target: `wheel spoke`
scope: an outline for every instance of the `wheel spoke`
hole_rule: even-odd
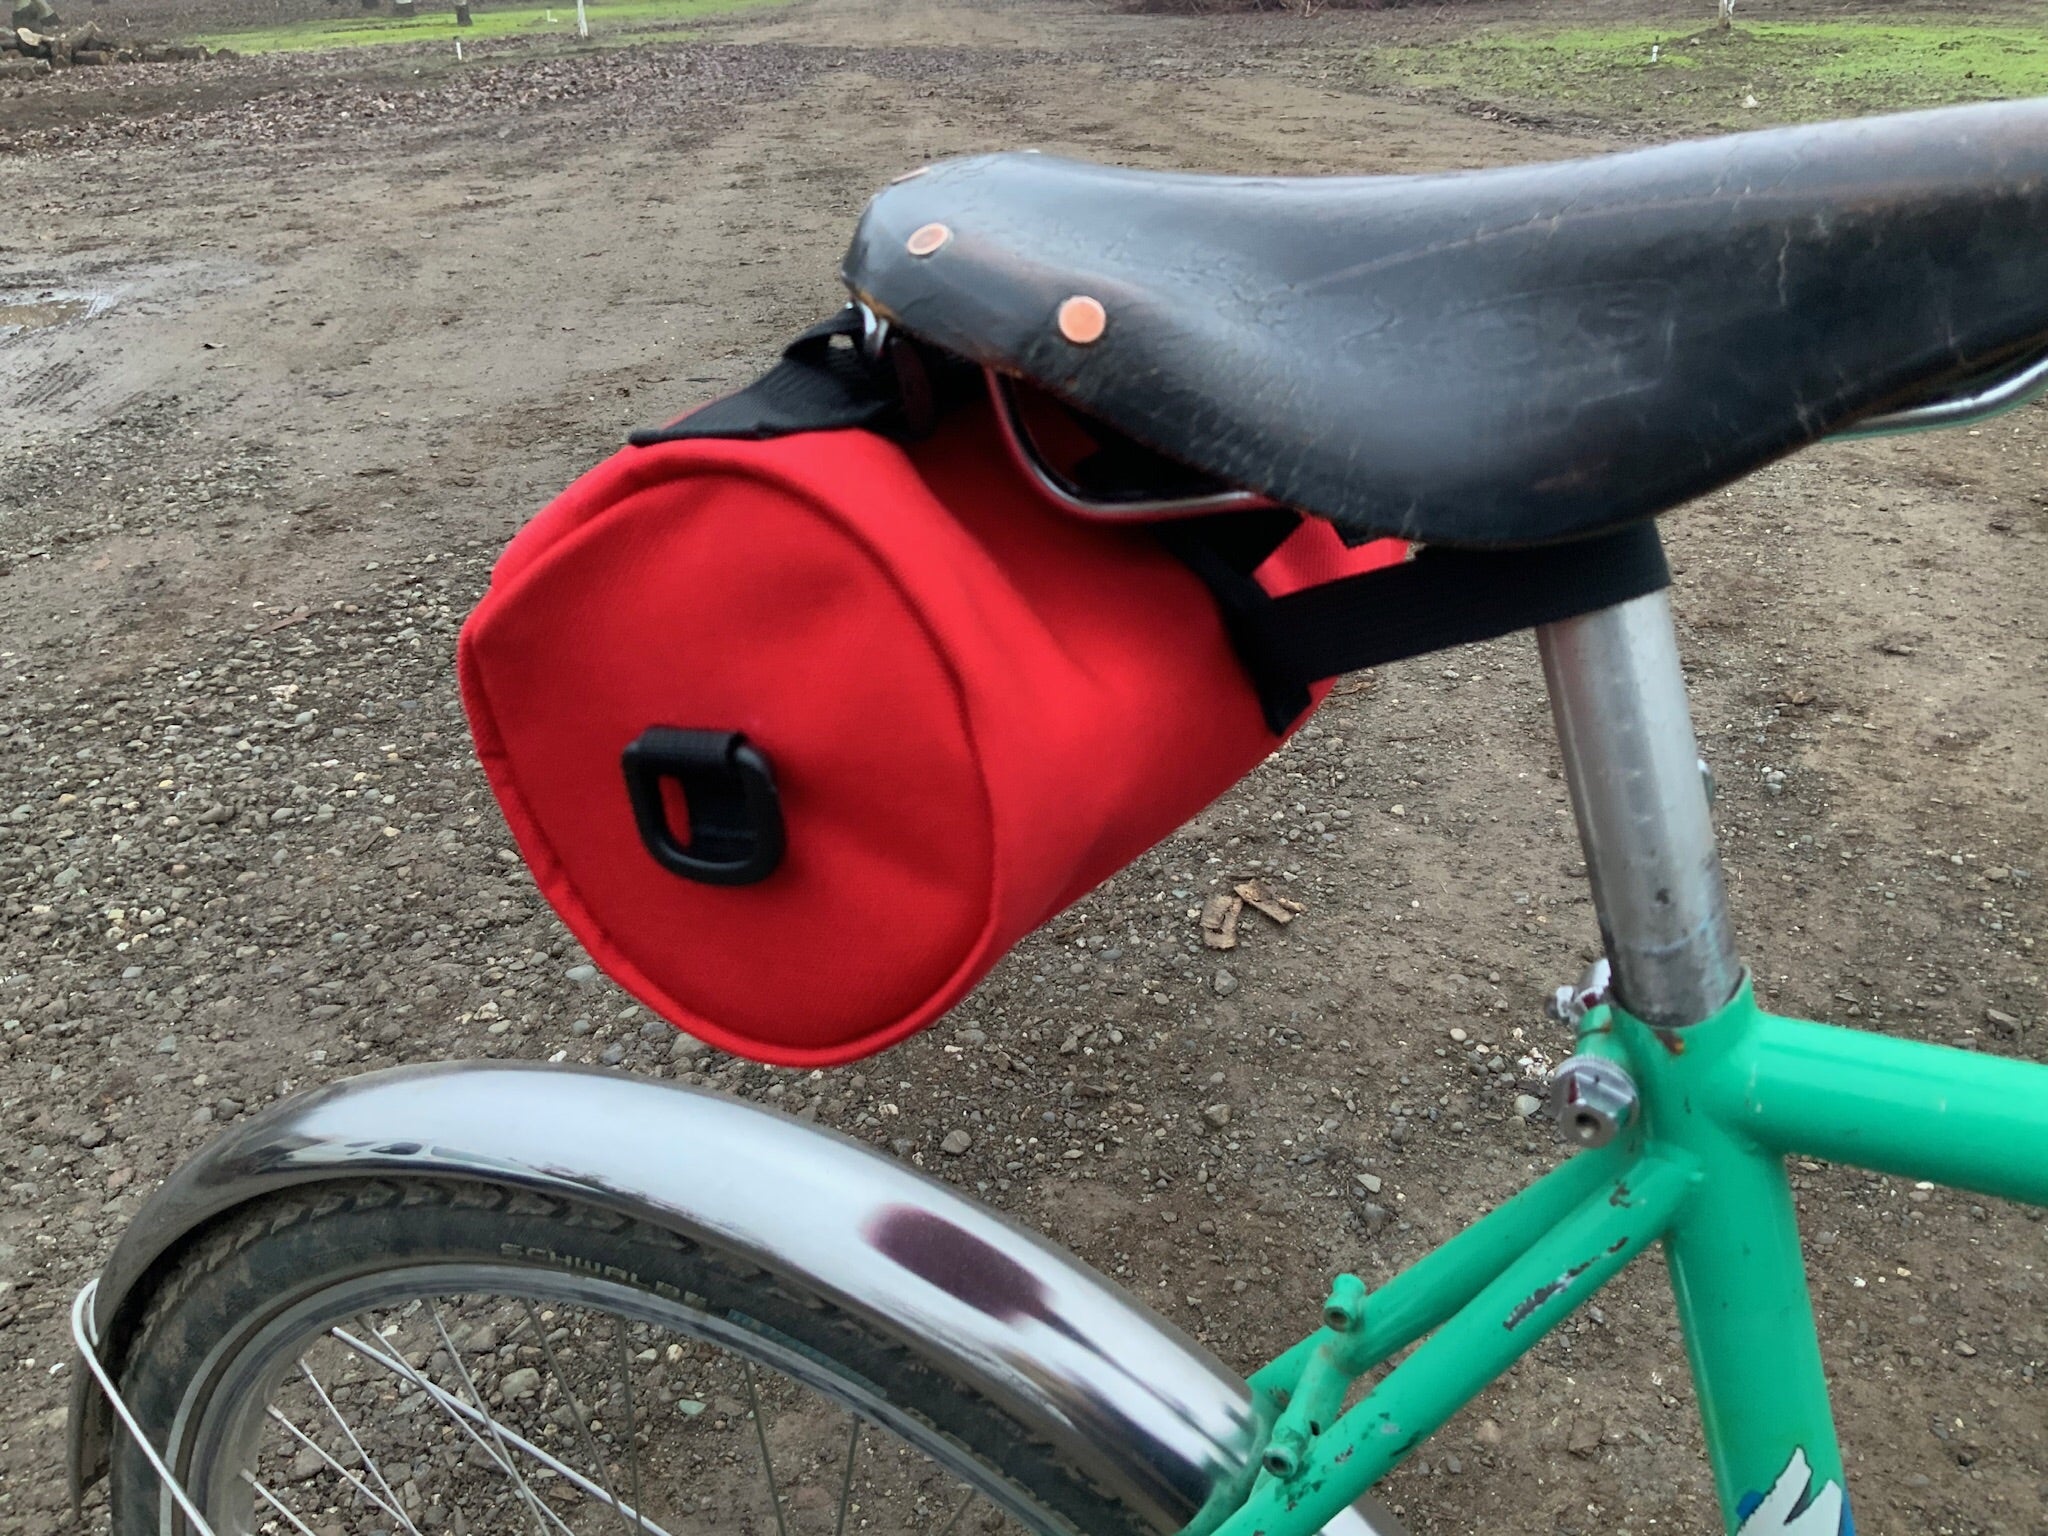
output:
[[[847,1447],[841,1495],[835,1525],[834,1536],[844,1536],[844,1532],[855,1465],[855,1458],[863,1421],[856,1415],[851,1415],[851,1430]]]
[[[472,1427],[471,1420],[488,1422],[488,1415],[418,1373],[403,1360],[367,1344],[337,1327],[331,1333],[338,1341],[410,1382],[428,1395],[471,1440],[496,1462],[497,1450]],[[501,1424],[496,1431],[506,1442],[594,1498],[610,1502],[599,1485],[534,1442]],[[652,1536],[670,1536],[669,1532],[630,1507],[623,1512]],[[568,1528],[547,1508],[547,1512],[566,1534]]]
[[[450,1358],[456,1375],[482,1415],[484,1426],[497,1443],[499,1464],[514,1481],[533,1518],[539,1536],[548,1536],[549,1519],[568,1536],[568,1527],[534,1492],[514,1462],[501,1429],[471,1377],[443,1323],[438,1306],[431,1298],[426,1298],[433,1326]]]
[[[411,1525],[402,1511],[366,1484],[323,1447],[313,1440],[275,1405],[268,1406],[268,1416],[309,1449],[350,1485],[369,1503],[411,1529]]]
[[[781,1506],[765,1429],[765,1422],[752,1362],[743,1358],[747,1386],[771,1500],[778,1536],[788,1536],[784,1515]]]
[[[977,1496],[977,1491],[970,1488],[966,1495],[936,1536],[949,1536],[966,1511],[974,1502]]]
[[[622,1504],[612,1486],[605,1458],[592,1432],[572,1384],[561,1367],[553,1346],[531,1300],[522,1298],[521,1303],[527,1323],[535,1335],[551,1374],[558,1383],[594,1470],[603,1483],[603,1496],[620,1516],[629,1531],[643,1531],[645,1526],[638,1513],[640,1501],[637,1480],[633,1490],[633,1506],[631,1512]]]
[[[282,1502],[246,1468],[240,1474],[245,1483],[303,1536],[319,1536],[316,1532]]]
[[[637,1428],[632,1383],[631,1353],[627,1335],[627,1319],[617,1316],[614,1320],[614,1331],[626,1420],[625,1431],[630,1495],[635,1509],[639,1509],[642,1503]]]
[[[420,1536],[417,1528],[403,1510],[401,1500],[376,1461],[365,1449],[327,1392],[302,1355],[298,1361],[300,1371],[366,1469],[389,1499],[388,1511],[401,1523],[410,1536]]]

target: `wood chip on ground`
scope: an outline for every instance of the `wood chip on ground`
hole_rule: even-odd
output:
[[[1303,904],[1270,891],[1262,880],[1252,880],[1235,887],[1237,897],[1276,923],[1283,925],[1291,922],[1295,916],[1305,910]]]
[[[1244,903],[1242,899],[1229,893],[1217,892],[1208,897],[1201,915],[1202,942],[1210,949],[1228,950],[1237,945],[1236,928]]]

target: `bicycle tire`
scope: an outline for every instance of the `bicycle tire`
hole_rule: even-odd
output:
[[[757,1363],[882,1427],[1031,1531],[1138,1536],[1138,1518],[1053,1452],[1058,1439],[940,1374],[856,1316],[705,1240],[694,1242],[597,1207],[482,1183],[368,1177],[302,1187],[243,1206],[187,1246],[153,1289],[120,1384],[124,1398],[219,1536],[261,1523],[238,1509],[240,1469],[256,1391],[283,1390],[287,1359],[305,1339],[351,1338],[335,1319],[360,1315],[366,1298],[415,1286],[466,1294],[484,1280],[532,1303],[613,1315],[623,1363],[630,1328],[666,1327],[688,1340],[710,1335],[745,1364],[750,1384]],[[186,1524],[133,1442],[124,1437],[113,1452],[110,1489],[115,1536],[180,1531]],[[589,1442],[585,1405],[565,1373],[561,1395]],[[460,1372],[464,1348],[443,1328],[447,1349],[431,1358]],[[775,1490],[766,1416],[757,1397],[753,1416]],[[627,1392],[627,1432],[638,1498],[637,1437]],[[846,1488],[852,1488],[857,1427],[846,1455]],[[376,1473],[401,1521],[398,1487]],[[366,1452],[355,1465],[368,1483],[372,1462]],[[848,1493],[841,1490],[838,1527],[846,1526]],[[783,1499],[777,1495],[774,1529],[783,1530]]]

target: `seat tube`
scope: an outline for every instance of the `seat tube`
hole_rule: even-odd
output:
[[[1618,999],[1632,1014],[1657,1027],[1684,1027],[1710,1016],[1730,1000],[1741,981],[1704,773],[1694,735],[1668,595],[1661,591],[1537,629],[1538,643],[1593,896]]]

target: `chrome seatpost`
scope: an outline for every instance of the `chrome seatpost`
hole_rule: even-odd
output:
[[[1667,593],[1659,592],[1538,629],[1537,639],[1615,994],[1628,1010],[1654,1026],[1681,1027],[1707,1018],[1731,999],[1740,979],[1724,884]]]

